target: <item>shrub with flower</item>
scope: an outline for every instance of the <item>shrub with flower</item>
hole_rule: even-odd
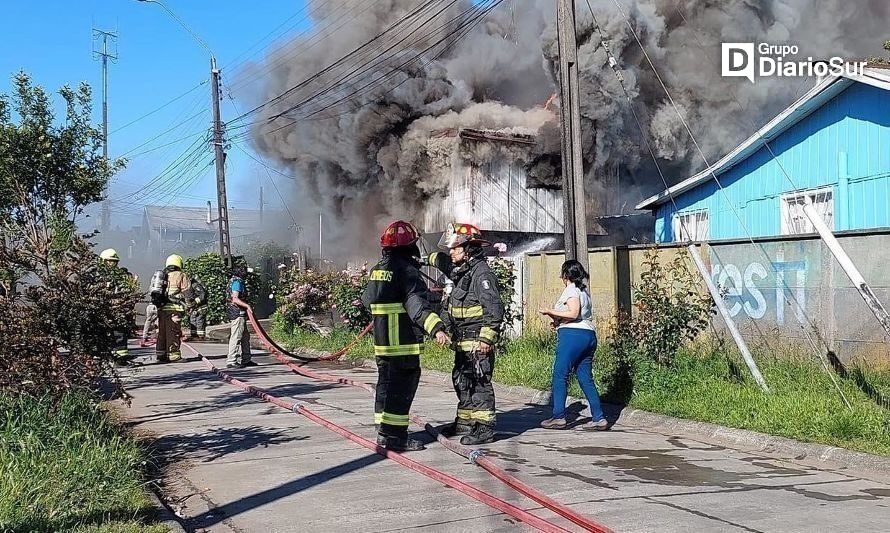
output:
[[[368,266],[366,262],[360,269],[350,269],[340,272],[333,285],[332,293],[333,305],[343,322],[350,330],[357,331],[363,329],[371,320],[371,316],[361,304],[361,296],[368,282]]]
[[[504,306],[504,318],[503,322],[505,330],[511,328],[515,320],[521,320],[522,317],[521,310],[517,308],[513,301],[516,290],[515,284],[516,282],[515,265],[512,259],[497,257],[489,257],[488,263],[498,282],[498,288],[502,302]],[[497,243],[505,248],[503,244]]]
[[[334,274],[317,272],[311,269],[301,270],[295,267],[282,271],[278,287],[277,294],[278,313],[288,328],[303,326],[306,318],[330,311],[333,303],[332,290],[336,279]]]

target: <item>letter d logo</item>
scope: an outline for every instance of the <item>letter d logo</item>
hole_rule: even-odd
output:
[[[722,77],[743,77],[748,78],[754,84],[754,68],[755,63],[754,52],[754,43],[722,43]]]

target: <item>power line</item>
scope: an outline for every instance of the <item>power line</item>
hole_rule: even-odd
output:
[[[374,90],[376,86],[383,86],[382,80],[390,77],[400,72],[409,64],[422,59],[424,55],[447,40],[452,39],[452,41],[425,63],[424,68],[443,55],[478,25],[485,16],[503,2],[503,0],[486,0],[482,3],[471,7],[452,19],[438,26],[430,35],[434,35],[455,21],[461,20],[460,24],[442,37],[412,57],[398,65],[382,76],[360,87],[348,95],[328,105],[303,116],[301,119],[309,119],[358,94],[366,94]],[[270,123],[281,115],[294,110],[300,105],[308,104],[308,98],[300,104],[293,106],[271,118],[254,122],[253,124],[264,123]],[[295,124],[299,119],[294,117],[290,122],[274,129],[263,133],[271,134]],[[335,115],[321,118],[332,118],[351,112],[374,102],[367,102],[351,110]],[[391,92],[412,78],[407,77],[389,89],[382,94]],[[243,138],[250,134],[241,133],[238,137]]]
[[[116,133],[162,110],[192,93],[199,88],[206,84],[208,80],[203,80],[198,84],[187,91],[177,96],[158,107],[131,121],[111,131],[109,135]]]
[[[732,203],[726,196],[725,191],[714,173],[713,169],[697,142],[694,135],[674,102],[669,90],[664,83],[656,68],[628,18],[617,1],[613,0],[626,23],[663,89],[697,148],[707,167],[711,170],[711,174],[718,187],[735,214],[747,236],[751,246],[758,251],[769,261],[771,261],[762,246],[757,246],[744,222]],[[654,153],[646,137],[642,125],[633,108],[630,96],[624,85],[622,77],[616,67],[618,62],[604,44],[604,48],[610,56],[610,63],[615,71],[623,91],[628,101],[629,107],[640,130],[663,184],[676,213],[679,213],[679,209]],[[586,0],[596,28],[605,43],[605,38],[602,30],[598,23],[590,2]],[[832,381],[849,409],[853,408],[832,376]],[[807,329],[802,328],[814,351],[818,352],[816,345]],[[686,228],[681,216],[679,221],[687,235],[691,236]],[[783,281],[788,289],[787,283]]]
[[[478,25],[485,16],[503,2],[503,0],[485,0],[485,1],[466,10],[449,22],[465,17],[468,13],[472,13],[467,20],[425,49],[419,52],[412,58],[395,67],[378,79],[366,84],[355,91],[331,104],[316,110],[299,118],[294,118],[288,123],[269,131],[262,133],[267,135],[274,133],[291,126],[301,120],[314,120],[335,118],[352,112],[375,102],[367,102],[354,108],[341,113],[319,118],[310,118],[325,111],[357,94],[366,94],[374,90],[374,85],[383,86],[381,80],[398,73],[407,65],[422,58],[423,55],[452,37],[458,35],[451,42],[425,63],[424,68],[432,62],[442,56]],[[403,84],[413,78],[407,77],[383,93],[384,94],[390,93]],[[271,123],[273,119],[257,121],[253,124],[264,122]],[[244,138],[250,134],[241,134],[237,137]],[[446,23],[437,27],[440,29],[448,25],[447,21]],[[289,111],[294,110],[297,106],[293,106]]]
[[[173,131],[184,124],[189,122],[206,113],[206,110],[202,110],[169,128],[165,130],[141,144],[136,146],[118,156],[120,157],[124,157],[158,139],[164,135]],[[150,152],[160,147],[155,148],[136,155]],[[182,140],[190,137],[184,137]],[[174,143],[179,141],[173,141]],[[167,143],[168,145],[173,143]]]
[[[239,89],[254,83],[265,75],[277,69],[298,53],[304,53],[325,41],[328,35],[338,35],[337,30],[366,12],[373,7],[373,2],[363,2],[359,0],[358,4],[364,3],[364,9],[357,11],[355,6],[348,9],[343,9],[339,16],[324,26],[313,27],[297,34],[295,39],[312,31],[314,35],[305,43],[298,43],[292,50],[269,62],[259,71],[253,74],[252,79],[236,83],[230,86],[234,89]],[[268,53],[268,56],[274,55],[289,45],[285,44]],[[313,12],[319,11],[324,3],[317,5]],[[344,17],[351,12],[351,17],[344,21]],[[337,22],[341,22],[337,27],[332,28]]]
[[[269,180],[276,192],[282,204],[293,223],[295,228],[300,227],[290,210],[288,205],[269,171],[274,170],[263,162],[250,154],[239,145],[235,145],[237,148],[250,158],[260,164],[266,170]],[[237,104],[229,91],[229,98],[237,113],[238,112]],[[275,170],[277,174],[285,175],[279,171]],[[290,179],[294,179],[291,176]]]
[[[230,122],[236,122],[250,115],[254,114],[260,110],[288,96],[294,92],[308,85],[328,72],[336,68],[361,52],[377,40],[404,22],[413,18],[432,4],[440,0],[428,0],[420,5],[371,38],[358,46],[334,62],[320,70],[308,78],[278,95],[242,114],[235,118]]]

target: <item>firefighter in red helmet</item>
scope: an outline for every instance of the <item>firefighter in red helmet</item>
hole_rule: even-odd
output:
[[[415,451],[424,449],[424,445],[419,441],[408,438],[409,413],[420,379],[420,355],[422,351],[424,332],[434,338],[442,346],[449,342],[442,320],[432,309],[427,297],[428,289],[421,277],[418,245],[419,234],[412,224],[397,220],[388,226],[381,237],[382,259],[370,272],[370,280],[362,296],[362,304],[372,313],[375,358],[378,368],[378,378],[375,400],[375,423],[378,428],[377,445],[396,451]]]
[[[504,314],[504,307],[499,295],[496,277],[485,260],[483,247],[490,246],[478,228],[470,224],[453,223],[449,226],[439,243],[440,248],[447,249],[449,253],[432,253],[427,260],[449,277],[450,289],[443,303],[443,318],[448,324],[456,356],[451,377],[458,401],[455,422],[442,432],[448,436],[463,435],[460,442],[465,445],[476,445],[491,442],[495,435],[495,398],[492,380],[495,356],[494,349],[497,343]]]

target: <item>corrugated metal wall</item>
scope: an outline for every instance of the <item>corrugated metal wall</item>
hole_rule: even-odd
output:
[[[448,223],[455,220],[474,223],[484,230],[511,231],[542,233],[561,233],[563,229],[563,206],[561,192],[542,189],[530,189],[526,187],[526,174],[522,165],[496,154],[491,160],[482,165],[460,165],[451,167],[451,193],[439,202],[430,202],[424,214],[424,230],[428,232],[442,231]]]
[[[708,209],[710,223],[711,240],[781,235],[781,195],[796,190],[832,187],[834,196],[835,227],[836,231],[890,227],[890,99],[890,92],[860,83],[856,83],[773,141],[771,146],[782,166],[763,148],[718,178],[725,191],[721,193],[713,180],[675,198],[680,213]],[[669,202],[660,207],[657,213],[656,238],[657,242],[670,242],[674,240],[671,224],[674,208]],[[796,188],[789,181],[784,172],[788,173]]]

